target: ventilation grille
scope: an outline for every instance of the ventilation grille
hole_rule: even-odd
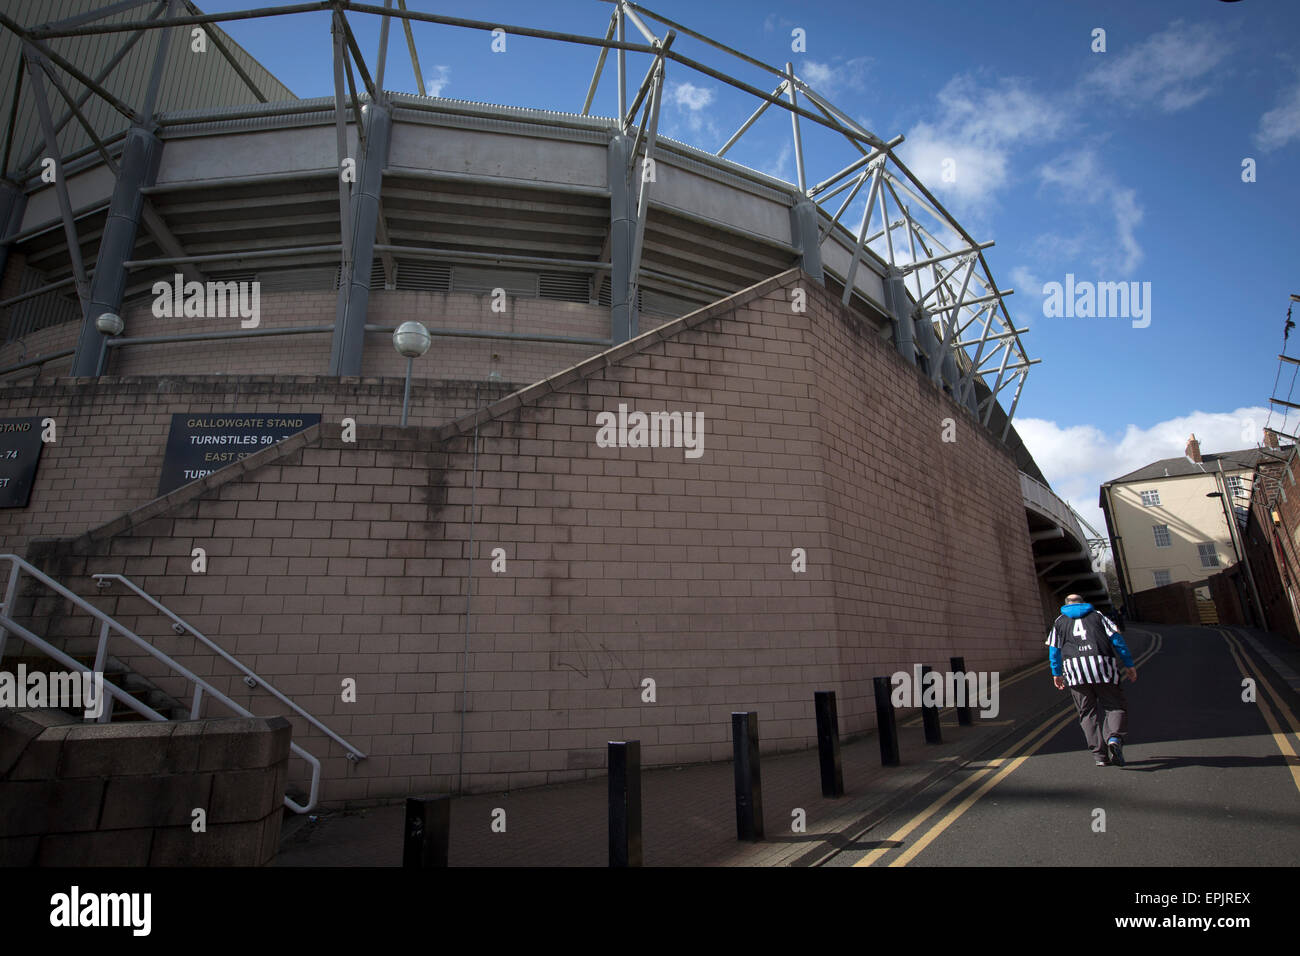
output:
[[[208,281],[219,282],[251,282],[267,278],[251,271],[241,271],[237,272],[206,272],[203,277]],[[175,282],[174,278],[168,281]],[[265,282],[262,287],[265,288]]]
[[[373,259],[369,285],[369,291],[382,291],[385,287],[385,275],[382,261],[378,259]],[[336,291],[340,286],[342,279],[342,268],[337,266],[334,270],[334,283],[333,287]]]
[[[591,280],[589,276],[579,273],[542,273],[539,277],[539,294],[541,298],[581,303],[590,302]]]
[[[640,300],[639,309],[647,314],[676,318],[694,311],[703,304],[707,304],[652,290],[644,290]]]
[[[397,261],[397,272],[396,289],[406,291],[418,291],[448,293],[451,289],[451,267],[447,264],[421,260],[402,259]]]
[[[452,291],[459,293],[490,294],[497,288],[503,289],[510,295],[532,298],[538,298],[538,277],[535,273],[517,272],[497,269],[456,265],[452,267]]]
[[[599,305],[609,308],[612,304],[610,289],[610,277],[607,275],[601,278],[600,289],[597,300]],[[639,310],[644,300],[644,290],[638,286],[637,293],[637,306]]]
[[[81,316],[79,301],[76,296],[75,287],[70,286],[63,290],[54,290],[16,304],[6,310],[8,319],[5,341],[12,341],[31,332],[66,322],[78,320]],[[48,284],[50,280],[41,272],[30,269],[24,269],[20,279],[18,293],[27,292]]]
[[[337,287],[337,278],[338,268],[325,267],[294,269],[258,273],[255,277],[251,274],[220,277],[222,281],[238,281],[255,278],[259,280],[262,293],[270,293],[292,291],[326,291]],[[210,277],[216,279],[215,275]]]

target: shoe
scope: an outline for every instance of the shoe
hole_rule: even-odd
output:
[[[1102,758],[1097,758],[1095,762],[1097,767],[1104,767],[1110,765],[1110,760]]]
[[[1111,762],[1115,765],[1121,767],[1125,765],[1122,749],[1122,741],[1117,737],[1112,737],[1108,742],[1108,754]]]

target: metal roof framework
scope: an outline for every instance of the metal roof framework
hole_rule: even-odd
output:
[[[618,259],[613,224],[597,259],[519,256],[515,258],[611,275],[612,342],[635,334],[635,301],[643,278],[673,279],[644,265],[647,224],[655,214],[654,176],[636,175],[660,154],[659,120],[668,66],[709,77],[757,100],[751,116],[712,154],[717,165],[769,108],[787,112],[798,181],[789,200],[814,205],[816,217],[815,239],[799,241],[793,251],[814,275],[823,273],[840,288],[842,303],[863,305],[855,276],[865,263],[906,288],[905,302],[865,303],[892,320],[894,345],[989,427],[1003,391],[1016,384],[1000,438],[1005,441],[1033,360],[1029,358],[1003,301],[1013,290],[998,290],[983,253],[994,243],[976,241],[894,153],[903,136],[885,140],[868,130],[797,75],[791,62],[780,68],[762,62],[629,0],[607,0],[613,8],[603,36],[589,36],[407,10],[405,0],[386,0],[384,5],[332,0],[209,14],[180,12],[180,0],[123,0],[94,13],[26,28],[0,13],[0,26],[16,34],[25,46],[25,65],[9,105],[3,159],[4,187],[22,189],[38,172],[37,156],[24,156],[11,168],[12,127],[21,95],[34,96],[45,130],[46,148],[64,164],[99,157],[121,182],[123,172],[111,154],[119,137],[100,138],[79,111],[90,96],[101,98],[137,128],[238,119],[239,111],[153,116],[156,83],[138,108],[119,100],[101,84],[113,67],[147,31],[310,12],[330,12],[332,25],[334,102],[271,104],[248,76],[243,77],[259,104],[246,112],[249,117],[333,112],[340,164],[348,155],[348,114],[365,158],[378,113],[428,107],[412,98],[385,93],[383,86],[390,23],[399,21],[422,97],[425,92],[411,25],[420,22],[582,45],[600,50],[580,115],[589,116],[612,50],[615,54],[617,101],[616,133],[630,141],[623,168],[630,195],[630,248]],[[92,270],[82,261],[83,236],[60,175],[59,207],[73,276],[19,298],[75,284],[82,304],[83,324],[92,326],[89,278],[107,265],[124,270],[177,265],[195,278],[205,264],[311,254],[337,256],[345,276],[372,250],[391,277],[395,254],[427,255],[431,252],[386,236],[389,219],[382,204],[383,156],[378,156],[372,209],[358,203],[357,190],[338,177],[338,219],[342,241],[307,248],[267,246],[191,255],[156,210],[152,184],[141,181],[141,221],[161,255],[142,261],[128,251],[112,264],[97,260]],[[48,45],[52,38],[127,33],[119,52],[94,76],[89,76]],[[803,131],[809,123],[833,131],[848,146],[850,159],[835,173],[817,183],[807,183]],[[771,92],[687,56],[673,47],[680,34],[778,80]],[[347,14],[381,16],[381,37],[373,75],[366,64]],[[56,132],[76,119],[94,144],[66,157],[58,153]],[[846,270],[823,269],[821,250],[833,238],[853,251]],[[649,55],[649,65],[635,89],[629,85],[629,54]],[[855,199],[864,193],[867,201],[855,230],[841,222]],[[103,16],[148,6],[146,18],[104,23]],[[340,298],[349,297],[367,277],[340,285]],[[0,243],[13,239],[11,226],[0,214]],[[57,119],[50,109],[52,93],[63,102]],[[631,322],[616,319],[620,307],[632,312]],[[57,67],[81,87],[63,81],[52,67]],[[218,44],[218,51],[239,71],[234,59]],[[707,284],[695,283],[701,292],[718,292]]]

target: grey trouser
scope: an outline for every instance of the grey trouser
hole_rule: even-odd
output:
[[[1107,754],[1106,742],[1113,736],[1118,736],[1123,741],[1127,731],[1127,704],[1122,686],[1114,683],[1090,683],[1071,686],[1070,690],[1079,716],[1080,723],[1090,748],[1097,757],[1104,758]],[[1099,716],[1099,709],[1104,710],[1104,727]]]

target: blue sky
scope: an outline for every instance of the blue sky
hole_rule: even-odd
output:
[[[1300,4],[1279,0],[1056,3],[913,0],[905,4],[656,1],[650,8],[771,64],[793,61],[800,76],[881,137],[906,136],[898,154],[978,240],[997,242],[985,255],[1000,287],[1018,290],[1007,302],[1031,356],[1043,360],[1031,373],[1018,409],[1017,426],[1054,487],[1097,525],[1097,485],[1154,459],[1181,454],[1187,434],[1195,430],[1206,452],[1254,446],[1267,415],[1289,295],[1300,289]],[[430,94],[578,112],[594,67],[597,50],[511,36],[505,53],[492,53],[488,34],[418,23],[414,32]],[[225,24],[225,28],[299,96],[332,95],[327,15],[308,14]],[[672,62],[660,129],[675,138],[715,151],[754,108],[752,99]],[[595,0],[449,3],[410,0],[408,7],[483,20],[603,36],[611,7]],[[1136,329],[1128,318],[1045,317],[1043,286],[1071,275],[1078,281],[1133,282],[1150,289],[1150,325]],[[793,181],[788,114],[769,111],[729,158]],[[856,155],[805,125],[810,182],[843,166]],[[680,36],[673,49],[771,90],[776,80]],[[392,30],[386,88],[417,91],[401,30]],[[378,19],[354,13],[349,17],[372,70],[378,43]],[[608,71],[592,111],[611,115],[616,93]],[[206,0],[207,11],[247,9],[248,0]],[[638,83],[648,60],[632,56],[628,74]],[[791,52],[793,29],[806,31],[806,52]],[[1241,180],[1246,158],[1256,161],[1255,183]],[[956,160],[952,183],[940,174],[945,157]],[[1093,52],[1096,28],[1105,30],[1105,52]],[[1279,392],[1286,397],[1293,369],[1286,369]]]

